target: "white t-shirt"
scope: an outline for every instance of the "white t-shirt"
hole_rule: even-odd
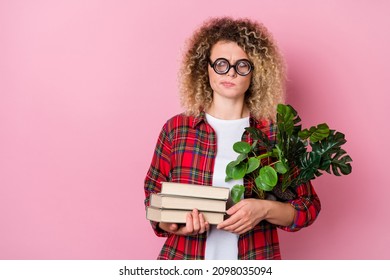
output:
[[[225,182],[226,173],[225,172],[227,164],[237,158],[238,154],[233,149],[233,143],[240,141],[245,130],[245,128],[249,126],[249,117],[235,120],[226,120],[218,119],[208,114],[206,114],[207,121],[215,131],[217,139],[217,154],[215,160],[212,185],[217,186],[232,188],[235,184],[243,184],[243,180],[232,180],[228,182]],[[216,260],[220,259],[224,260],[237,259],[238,255],[238,240],[239,236],[224,230],[217,229],[215,225],[211,225],[209,230],[206,242],[205,255],[205,260]]]

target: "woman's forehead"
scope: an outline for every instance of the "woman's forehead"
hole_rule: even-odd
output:
[[[235,42],[229,41],[219,41],[213,45],[211,49],[211,56],[216,56],[220,57],[229,58],[228,56],[235,58],[248,58],[248,56],[244,50]]]

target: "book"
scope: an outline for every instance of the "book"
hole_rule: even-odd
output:
[[[209,186],[198,185],[194,184],[190,184],[170,182],[162,182],[161,194],[166,195],[188,196],[192,197],[226,200],[229,198],[230,189],[225,187]]]
[[[151,207],[146,207],[146,219],[157,222],[178,223],[186,223],[186,214],[192,211],[188,210],[166,209]],[[203,214],[206,221],[210,224],[217,224],[221,223],[224,219],[224,213],[220,212],[212,212],[202,211],[201,213]]]
[[[151,207],[167,209],[172,209],[191,210],[196,208],[200,211],[222,212],[223,214],[226,210],[226,200],[218,200],[214,199],[193,197],[172,195],[168,195],[152,193],[150,199],[150,205]]]

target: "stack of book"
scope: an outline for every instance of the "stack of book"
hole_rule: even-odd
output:
[[[178,223],[186,223],[186,215],[194,209],[198,209],[204,216],[206,221],[210,224],[218,224],[223,221],[226,210],[226,204],[230,193],[230,189],[224,187],[206,186],[190,184],[167,182],[163,182],[162,185],[161,193],[152,193],[150,199],[150,205],[146,210],[146,216],[148,220],[159,222]]]

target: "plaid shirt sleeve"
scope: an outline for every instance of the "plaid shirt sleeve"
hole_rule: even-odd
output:
[[[297,198],[288,202],[296,209],[296,214],[293,221],[292,225],[286,227],[278,226],[283,230],[293,232],[297,231],[312,224],[316,219],[321,209],[321,204],[319,198],[314,189],[310,181],[306,183],[301,185],[296,188]]]
[[[161,192],[161,182],[168,181],[170,170],[171,141],[169,140],[169,136],[167,132],[166,124],[162,129],[158,138],[155,150],[153,156],[151,164],[146,176],[144,184],[145,198],[144,202],[145,206],[149,206],[150,202],[150,197],[151,193],[157,193]],[[152,227],[156,235],[160,237],[166,237],[170,234],[158,228],[158,222],[150,221]]]

